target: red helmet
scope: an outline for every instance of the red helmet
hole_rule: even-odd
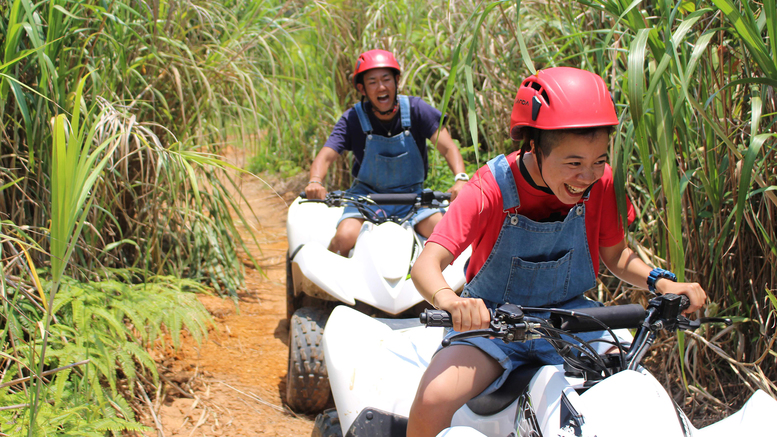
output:
[[[540,71],[524,80],[518,90],[511,115],[510,130],[511,137],[515,140],[521,140],[520,128],[526,126],[547,130],[580,128],[618,125],[618,121],[612,97],[603,79],[594,73],[576,68],[556,67]]]
[[[354,87],[356,86],[359,75],[369,70],[377,68],[389,68],[395,70],[397,75],[401,73],[400,67],[393,54],[387,51],[378,49],[374,49],[361,54],[357,60],[352,78]]]

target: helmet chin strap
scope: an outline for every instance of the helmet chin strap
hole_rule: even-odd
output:
[[[537,165],[540,176],[544,184],[550,189],[549,184],[545,181],[544,176],[542,170],[542,158],[541,154],[542,154],[541,150],[539,146],[540,142],[540,133],[538,130],[535,135],[534,142],[534,153],[535,161]]]

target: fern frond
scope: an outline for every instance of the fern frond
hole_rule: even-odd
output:
[[[116,359],[121,369],[126,377],[131,383],[135,381],[136,375],[135,363],[130,353],[126,349],[126,342],[124,347],[115,350]]]
[[[92,317],[99,316],[107,323],[108,327],[113,328],[114,333],[118,336],[124,337],[127,333],[127,329],[125,325],[117,320],[108,310],[101,308],[90,308]]]
[[[155,383],[158,379],[158,375],[157,371],[156,364],[147,351],[135,343],[131,342],[126,342],[124,347],[141,366],[152,373],[155,381]]]
[[[54,380],[54,406],[60,406],[62,399],[65,394],[65,387],[68,382],[69,376],[70,378],[71,369],[67,369],[57,373]]]

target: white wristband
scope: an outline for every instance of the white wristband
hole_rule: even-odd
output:
[[[454,178],[454,182],[463,181],[469,181],[470,178],[469,177],[467,173],[458,173],[460,174],[456,174]]]

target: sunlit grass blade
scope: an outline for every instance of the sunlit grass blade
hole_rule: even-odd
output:
[[[735,234],[739,232],[743,215],[745,211],[745,204],[746,200],[749,196],[754,166],[763,145],[769,139],[777,138],[777,134],[762,134],[753,136],[750,144],[745,154],[740,171],[740,180],[737,197],[737,205],[735,225]]]
[[[521,57],[526,68],[532,74],[536,73],[536,70],[530,54],[525,41],[521,27],[520,18],[521,6],[522,0],[516,0],[516,17],[517,15],[516,24],[517,31],[516,35],[519,44]]]
[[[74,130],[68,133],[66,118],[63,113],[52,120],[53,135],[51,181],[52,202],[51,237],[51,260],[53,284],[48,300],[48,308],[52,307],[61,278],[82,228],[93,199],[89,197],[91,189],[104,168],[118,143],[109,138],[90,152],[93,136],[85,138]],[[52,315],[50,311],[45,316],[43,335],[39,364],[38,375],[43,374],[50,322]],[[30,435],[32,435],[36,423],[35,418],[40,400],[42,380],[38,379],[36,383],[35,395],[30,410]],[[79,106],[84,85],[88,75],[79,82],[75,95],[76,106]],[[75,118],[80,115],[80,111],[74,111],[74,118],[70,120],[70,126],[79,127],[79,120]],[[104,151],[105,155],[98,161]]]
[[[640,29],[629,47],[627,82],[628,80],[628,97],[630,114],[636,128],[636,147],[642,165],[646,173],[651,171],[651,164],[647,128],[647,122],[644,112],[644,102],[645,66],[647,51],[647,41],[650,33],[650,29]],[[653,193],[655,189],[652,178],[646,176],[645,180],[648,186],[648,192]]]
[[[663,83],[658,89],[657,94],[653,96],[656,113],[656,121],[655,128],[657,151],[657,158],[660,164],[662,190],[666,202],[665,211],[672,267],[680,281],[684,281],[685,275],[685,262],[682,223],[682,205],[681,198],[682,194],[680,188],[673,137],[674,129],[673,116],[669,104],[668,91]]]

